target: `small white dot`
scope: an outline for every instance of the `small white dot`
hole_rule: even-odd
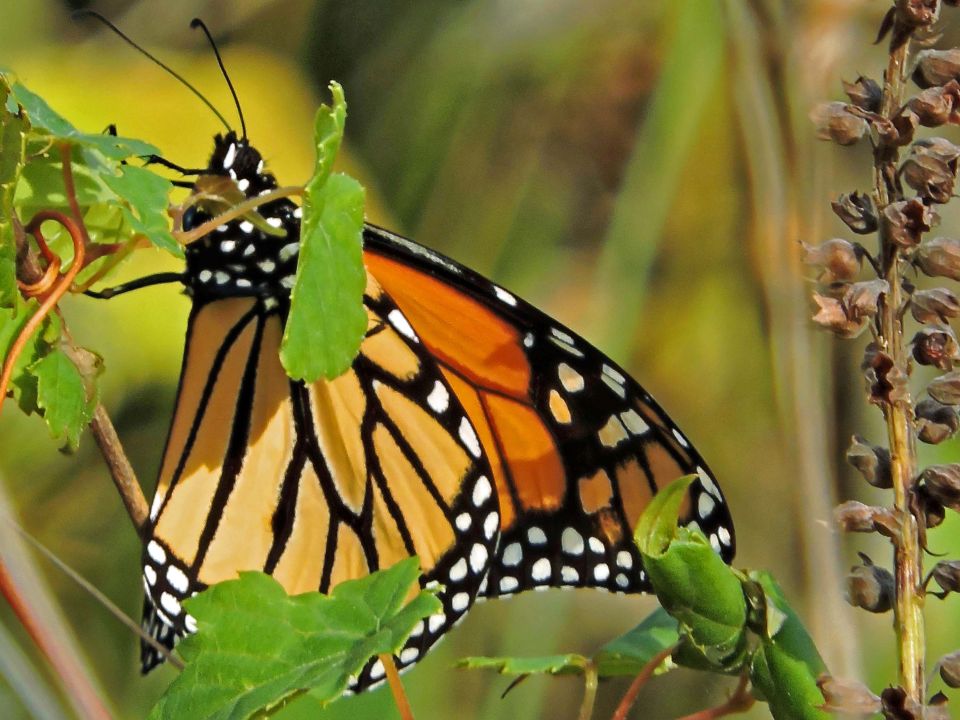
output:
[[[534,338],[533,334],[528,332],[525,335],[523,339],[523,345],[527,348],[531,348],[534,344]]]
[[[609,375],[603,374],[601,378],[605,385],[621,398],[626,398],[626,391],[623,385],[617,382],[612,378]]]
[[[401,334],[414,341],[418,341],[418,337],[409,323],[406,318],[399,309],[393,309],[388,314],[388,319],[391,323]]]
[[[484,476],[480,476],[475,485],[472,494],[472,502],[475,507],[479,507],[485,503],[490,497],[492,492],[492,488],[489,480]]]
[[[166,553],[162,546],[154,540],[150,540],[147,547],[147,552],[150,558],[154,560],[157,564],[162,564],[166,562]]]
[[[566,527],[561,536],[561,548],[565,553],[577,556],[582,554],[584,550],[584,542],[580,533],[572,527]]]
[[[242,288],[249,288],[253,286],[250,280],[246,278],[238,278],[235,283],[237,287]]]
[[[631,569],[633,565],[633,558],[629,551],[622,550],[617,553],[616,560],[616,564],[623,569]]]
[[[534,581],[540,583],[547,581],[551,577],[552,570],[550,561],[546,558],[540,558],[531,565],[531,576]]]
[[[604,363],[602,367],[602,373],[610,378],[619,384],[625,384],[626,380],[624,375],[614,368]]]
[[[499,514],[495,511],[488,514],[484,521],[484,535],[488,540],[493,538],[499,527]]]
[[[182,594],[186,594],[189,584],[188,579],[184,572],[179,568],[173,565],[168,565],[166,573],[166,578],[171,587]]]
[[[608,565],[604,563],[600,563],[595,566],[594,565],[593,574],[596,581],[603,582],[609,578],[610,572]]]
[[[226,253],[231,253],[235,249],[237,244],[235,240],[224,240],[220,242],[220,248],[221,252]]]
[[[251,255],[253,255],[256,249],[254,244],[250,242],[244,249],[242,254],[244,257],[248,257]]]
[[[256,172],[258,175],[263,173],[264,165],[264,161],[261,159],[258,163],[256,170]]]
[[[217,232],[223,233],[227,232],[231,229],[230,228],[228,224],[223,224],[217,227]]]
[[[198,274],[198,278],[202,283],[206,283],[210,281],[212,277],[212,271],[205,269]]]
[[[254,228],[253,224],[249,221],[242,221],[239,227],[243,233],[248,234],[252,233]]]
[[[547,536],[541,528],[535,526],[530,528],[529,528],[527,533],[528,541],[533,545],[544,545],[547,541]]]
[[[470,553],[470,568],[475,573],[479,573],[485,569],[488,558],[488,552],[485,546],[479,543],[477,543],[472,546]]]
[[[370,672],[370,677],[373,679],[377,679],[381,678],[385,676],[385,669],[382,661],[378,659],[371,667]]]
[[[480,458],[482,453],[479,441],[472,425],[465,415],[461,420],[459,427],[459,434],[460,438],[472,455],[476,458]]]
[[[302,216],[302,207],[298,207],[294,209],[293,213],[292,213],[295,218],[300,219]]]
[[[503,551],[502,560],[503,565],[510,567],[518,566],[522,559],[522,546],[518,543],[515,542],[508,545]]]
[[[257,263],[258,267],[265,273],[271,273],[275,268],[275,264],[273,260],[267,259]]]
[[[440,414],[446,411],[449,406],[449,393],[443,383],[437,380],[427,398],[427,404],[435,413]]]
[[[709,540],[711,545],[715,552],[720,553],[721,549],[720,543],[718,537],[716,533],[710,533]]]
[[[460,558],[450,569],[448,573],[449,579],[453,582],[460,582],[466,577],[467,571],[467,564],[465,558]]]
[[[435,634],[446,622],[446,615],[442,612],[430,615],[427,621],[428,629],[431,634]]]
[[[717,534],[720,541],[724,546],[729,546],[731,543],[731,537],[729,531],[726,527],[722,526],[718,528]]]
[[[502,302],[512,306],[517,306],[517,299],[511,294],[499,286],[494,285],[493,288],[496,295]]]
[[[564,583],[575,583],[579,582],[579,573],[575,568],[568,566],[563,566],[561,569],[561,578]]]
[[[626,575],[622,573],[618,573],[615,578],[615,582],[619,587],[624,588],[628,587],[629,583],[629,579]]]
[[[716,507],[716,503],[712,496],[704,492],[699,495],[698,502],[698,513],[701,519],[707,519]]]
[[[517,578],[510,576],[505,576],[500,579],[499,586],[501,592],[511,592],[517,589],[519,585]]]
[[[178,616],[181,612],[181,606],[179,601],[174,596],[166,592],[162,592],[160,598],[160,603],[164,611],[168,613],[171,616]]]
[[[143,573],[144,577],[149,585],[151,586],[155,585],[157,578],[156,572],[152,566],[147,565],[143,567]]]
[[[289,289],[294,287],[296,280],[296,275],[289,275],[281,278],[280,283],[281,286]]]
[[[267,217],[266,220],[267,224],[274,228],[278,229],[282,227],[283,223],[281,219],[277,217]]]
[[[552,327],[550,331],[553,336],[562,341],[570,345],[574,345],[574,339],[572,336],[556,327]]]
[[[642,435],[649,432],[650,428],[644,419],[633,408],[619,415],[623,423],[632,435]]]
[[[230,279],[230,276],[226,273],[222,271],[216,271],[214,274],[214,281],[218,284],[222,285],[227,283]]]
[[[184,615],[184,625],[186,630],[191,633],[195,633],[197,630],[197,624],[195,618],[189,614]]]
[[[702,467],[698,466],[696,469],[700,482],[705,491],[718,498],[720,498],[720,492],[713,480],[705,471]]]
[[[418,657],[420,652],[418,648],[414,647],[407,647],[401,652],[399,657],[401,662],[405,664],[409,664],[415,661]]]
[[[224,169],[229,170],[232,166],[235,160],[236,156],[236,147],[234,143],[231,143],[224,157],[223,163],[222,165]]]
[[[465,512],[458,515],[455,520],[455,524],[458,529],[462,532],[466,532],[470,527],[472,522],[471,517],[468,513]]]
[[[240,191],[245,192],[248,188],[250,184],[249,180],[245,178],[238,180],[237,185]]]
[[[465,592],[460,592],[455,594],[451,600],[451,606],[454,611],[459,612],[465,611],[469,606],[469,594]]]
[[[674,428],[673,427],[672,432],[674,436],[680,445],[685,448],[689,448],[689,442],[678,429]]]
[[[278,253],[278,259],[283,263],[299,253],[299,242],[293,242],[283,246]]]
[[[423,633],[424,629],[424,624],[423,619],[416,624],[410,634],[411,638],[419,637]]]
[[[588,545],[593,552],[599,554],[603,554],[605,550],[603,543],[596,537],[590,537],[588,541]]]

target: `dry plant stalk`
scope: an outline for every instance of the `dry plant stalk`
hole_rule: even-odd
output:
[[[946,508],[960,511],[960,464],[919,468],[916,441],[935,444],[952,437],[960,427],[960,373],[951,372],[960,355],[960,347],[948,321],[960,315],[960,299],[947,287],[916,287],[917,270],[930,277],[960,280],[960,239],[925,236],[939,221],[938,207],[953,198],[960,148],[942,137],[918,137],[918,129],[960,124],[960,49],[931,50],[942,6],[960,4],[957,0],[897,0],[883,20],[877,41],[889,39],[887,66],[881,83],[865,76],[843,86],[850,101],[823,104],[813,113],[820,137],[845,146],[868,140],[873,146],[872,190],[843,195],[833,203],[833,210],[854,234],[877,236],[875,251],[840,237],[806,249],[807,263],[818,270],[814,321],[842,338],[855,338],[869,328],[872,335],[862,362],[869,401],[883,412],[887,446],[877,446],[855,434],[846,457],[870,485],[894,491],[890,507],[870,507],[851,500],[837,508],[837,522],[847,532],[876,532],[888,537],[893,547],[892,572],[864,556],[848,577],[848,600],[871,613],[894,610],[899,658],[898,682],[878,696],[866,695],[830,705],[836,711],[861,712],[865,703],[890,718],[945,718],[945,697],[927,698],[923,607],[928,593],[941,597],[960,588],[960,562],[942,561],[926,579],[923,568],[927,531],[942,522]],[[909,382],[916,364],[948,371],[925,387],[928,397],[918,400]],[[938,662],[944,683],[957,688],[960,676],[953,678],[949,656]],[[941,586],[942,593],[926,592],[931,577]],[[913,321],[920,326],[911,339],[906,328]]]

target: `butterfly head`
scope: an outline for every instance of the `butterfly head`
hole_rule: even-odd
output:
[[[226,221],[186,248],[186,290],[196,300],[241,296],[256,296],[272,307],[288,299],[293,283],[299,249],[300,209],[288,199],[282,198],[259,205],[253,213]],[[247,139],[231,131],[214,137],[214,149],[205,172],[198,177],[193,190],[201,199],[183,215],[183,228],[188,231],[198,227],[240,203],[262,196],[277,188],[276,178],[265,170],[263,156]]]

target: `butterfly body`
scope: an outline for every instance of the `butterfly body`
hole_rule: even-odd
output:
[[[364,229],[368,330],[352,367],[338,379],[305,383],[288,379],[279,363],[278,349],[289,307],[299,247],[300,211],[291,201],[280,198],[258,208],[266,228],[242,218],[225,223],[187,248],[186,288],[193,301],[176,410],[151,512],[150,536],[144,552],[145,628],[167,646],[195,627],[181,601],[206,586],[250,569],[271,573],[290,593],[331,589],[339,582],[383,568],[413,553],[421,558],[422,584],[440,583],[443,611],[421,623],[397,659],[401,667],[412,665],[466,613],[477,597],[495,597],[541,587],[598,587],[626,593],[650,589],[631,536],[640,513],[660,487],[686,474],[697,474],[686,503],[683,522],[697,524],[726,561],[734,556],[733,530],[726,504],[706,464],[659,406],[628,374],[577,335],[501,287],[436,252],[372,225]],[[227,182],[251,199],[277,187],[256,149],[231,133],[217,139],[214,154],[197,188],[212,178]],[[370,663],[352,685],[357,691],[383,679],[383,666]],[[183,217],[186,231],[213,217],[199,207]],[[161,661],[156,651],[144,646],[144,670]]]

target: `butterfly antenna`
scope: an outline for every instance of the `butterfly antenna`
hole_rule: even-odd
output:
[[[228,131],[233,130],[224,117],[210,101],[193,85],[177,72],[134,41],[109,20],[98,12],[84,8],[73,13],[73,18],[92,17],[102,23],[127,43],[175,78],[201,100],[218,118]]]
[[[223,62],[217,46],[209,30],[203,21],[199,18],[195,18],[190,22],[191,29],[201,28],[210,43],[223,76],[228,86],[233,97],[240,121],[243,138],[246,141],[247,135],[244,117],[240,103],[236,91]]]

